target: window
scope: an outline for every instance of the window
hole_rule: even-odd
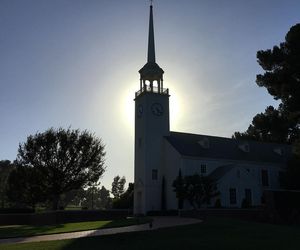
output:
[[[262,181],[262,185],[265,186],[269,186],[268,173],[268,171],[266,170],[262,170],[261,173]]]
[[[206,165],[205,164],[201,164],[201,168],[200,166],[201,170],[200,168],[201,174],[207,173],[206,172]]]
[[[248,206],[251,206],[252,204],[252,196],[251,189],[245,189],[245,199]]]
[[[152,180],[157,180],[158,178],[158,170],[156,169],[152,169]]]
[[[236,204],[237,200],[236,202],[236,189],[235,188],[231,188],[230,187],[229,192],[230,198],[229,196],[230,200],[230,204]]]

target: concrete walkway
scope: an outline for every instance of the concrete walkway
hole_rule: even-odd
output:
[[[67,239],[86,237],[91,237],[104,235],[117,234],[121,233],[142,231],[151,230],[155,230],[160,228],[164,228],[184,225],[193,224],[201,222],[201,220],[189,218],[173,217],[153,217],[152,227],[148,226],[150,224],[136,225],[124,227],[114,228],[101,229],[84,231],[78,232],[64,233],[48,235],[44,235],[28,237],[11,238],[5,239],[0,239],[0,244],[11,243],[17,243],[34,242],[47,241]]]

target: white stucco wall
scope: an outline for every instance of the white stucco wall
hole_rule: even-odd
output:
[[[164,167],[165,184],[166,198],[166,209],[177,209],[178,207],[178,202],[174,191],[172,186],[173,182],[177,177],[179,172],[179,169],[182,168],[182,158],[180,154],[171,146],[167,140],[164,140],[163,149],[164,155],[164,159],[163,163]]]
[[[197,174],[201,174],[201,170],[200,168],[201,164],[205,164],[207,170],[206,175],[210,174],[219,167],[230,164],[234,164],[235,167],[222,177],[218,182],[218,188],[220,192],[221,205],[225,207],[241,207],[242,201],[245,197],[245,189],[250,189],[252,196],[252,205],[257,206],[261,205],[261,197],[264,189],[274,189],[279,188],[278,174],[284,165],[280,164],[242,161],[238,161],[225,159],[210,159],[206,158],[184,157],[182,156],[166,141],[164,145],[164,174],[166,178],[166,191],[167,209],[177,209],[177,201],[172,185],[178,174],[180,168],[183,176]],[[236,188],[237,194],[237,204],[230,204],[229,199],[229,188]],[[261,170],[264,169],[268,171],[269,186],[265,187],[262,186]],[[185,208],[190,208],[187,202],[185,204]],[[214,200],[210,205],[214,206]],[[237,171],[239,171],[239,178],[237,172]]]

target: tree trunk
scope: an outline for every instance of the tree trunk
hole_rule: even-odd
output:
[[[58,194],[55,194],[53,197],[52,206],[52,210],[58,210],[59,201],[59,197],[60,198]]]

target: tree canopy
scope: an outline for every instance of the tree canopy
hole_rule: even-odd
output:
[[[3,160],[1,161],[0,162],[0,207],[4,208],[7,204],[8,203],[7,196],[6,192],[8,179],[11,172],[14,168],[14,165],[8,160]]]
[[[253,118],[252,123],[248,128],[246,132],[240,133],[242,132],[235,132],[233,136],[234,138],[243,139],[247,139],[266,142],[273,142],[284,143],[294,141],[297,136],[297,128],[295,123],[291,125],[291,121],[288,118],[280,109],[278,110],[272,106],[268,106],[263,113],[258,114]]]
[[[190,176],[186,176],[182,177],[180,170],[178,177],[174,180],[173,184],[174,190],[178,199],[178,208],[181,209],[183,205],[183,201],[185,200],[189,202],[191,206],[195,209],[200,208],[204,204],[209,204],[212,198],[218,195],[217,186],[215,180],[208,176],[204,176],[196,174]]]
[[[124,188],[126,181],[125,176],[121,177],[118,175],[116,176],[115,176],[112,183],[112,187],[111,192],[113,195],[115,199],[119,199],[120,197],[124,192]]]
[[[31,198],[23,197],[26,200],[30,201],[31,204],[46,200],[52,203],[52,208],[57,210],[60,197],[63,193],[85,187],[90,186],[98,181],[105,171],[104,161],[105,157],[104,145],[101,140],[96,137],[88,131],[83,131],[59,128],[59,129],[52,128],[42,133],[37,133],[28,137],[26,142],[19,145],[18,153],[16,161],[16,169],[13,171],[9,180],[9,189],[8,194],[10,194],[12,199],[17,199],[18,184],[15,182],[18,180],[24,183],[19,187],[20,191],[20,196],[23,184],[28,190],[28,194],[31,194]]]
[[[127,190],[121,194],[119,198],[117,198],[113,199],[112,207],[115,209],[131,209],[133,208],[134,190],[134,184],[129,182]]]
[[[257,85],[261,87],[265,87],[270,95],[281,102],[277,110],[271,106],[267,107],[264,113],[257,114],[253,119],[252,123],[244,133],[236,132],[233,136],[234,138],[251,139],[262,141],[277,142],[281,143],[285,142],[292,143],[300,139],[300,41],[300,23],[291,27],[285,38],[285,41],[278,46],[274,46],[273,49],[261,50],[257,52],[257,56],[258,62],[264,71],[264,74],[258,74],[256,78]]]
[[[276,99],[280,99],[283,105],[283,109],[291,112],[295,112],[299,113],[300,107],[300,36],[300,23],[291,27],[285,38],[285,41],[278,46],[274,46],[273,49],[263,50],[258,51],[257,54],[258,62],[265,72],[264,74],[257,74],[256,83],[260,86],[267,88],[268,92]]]

